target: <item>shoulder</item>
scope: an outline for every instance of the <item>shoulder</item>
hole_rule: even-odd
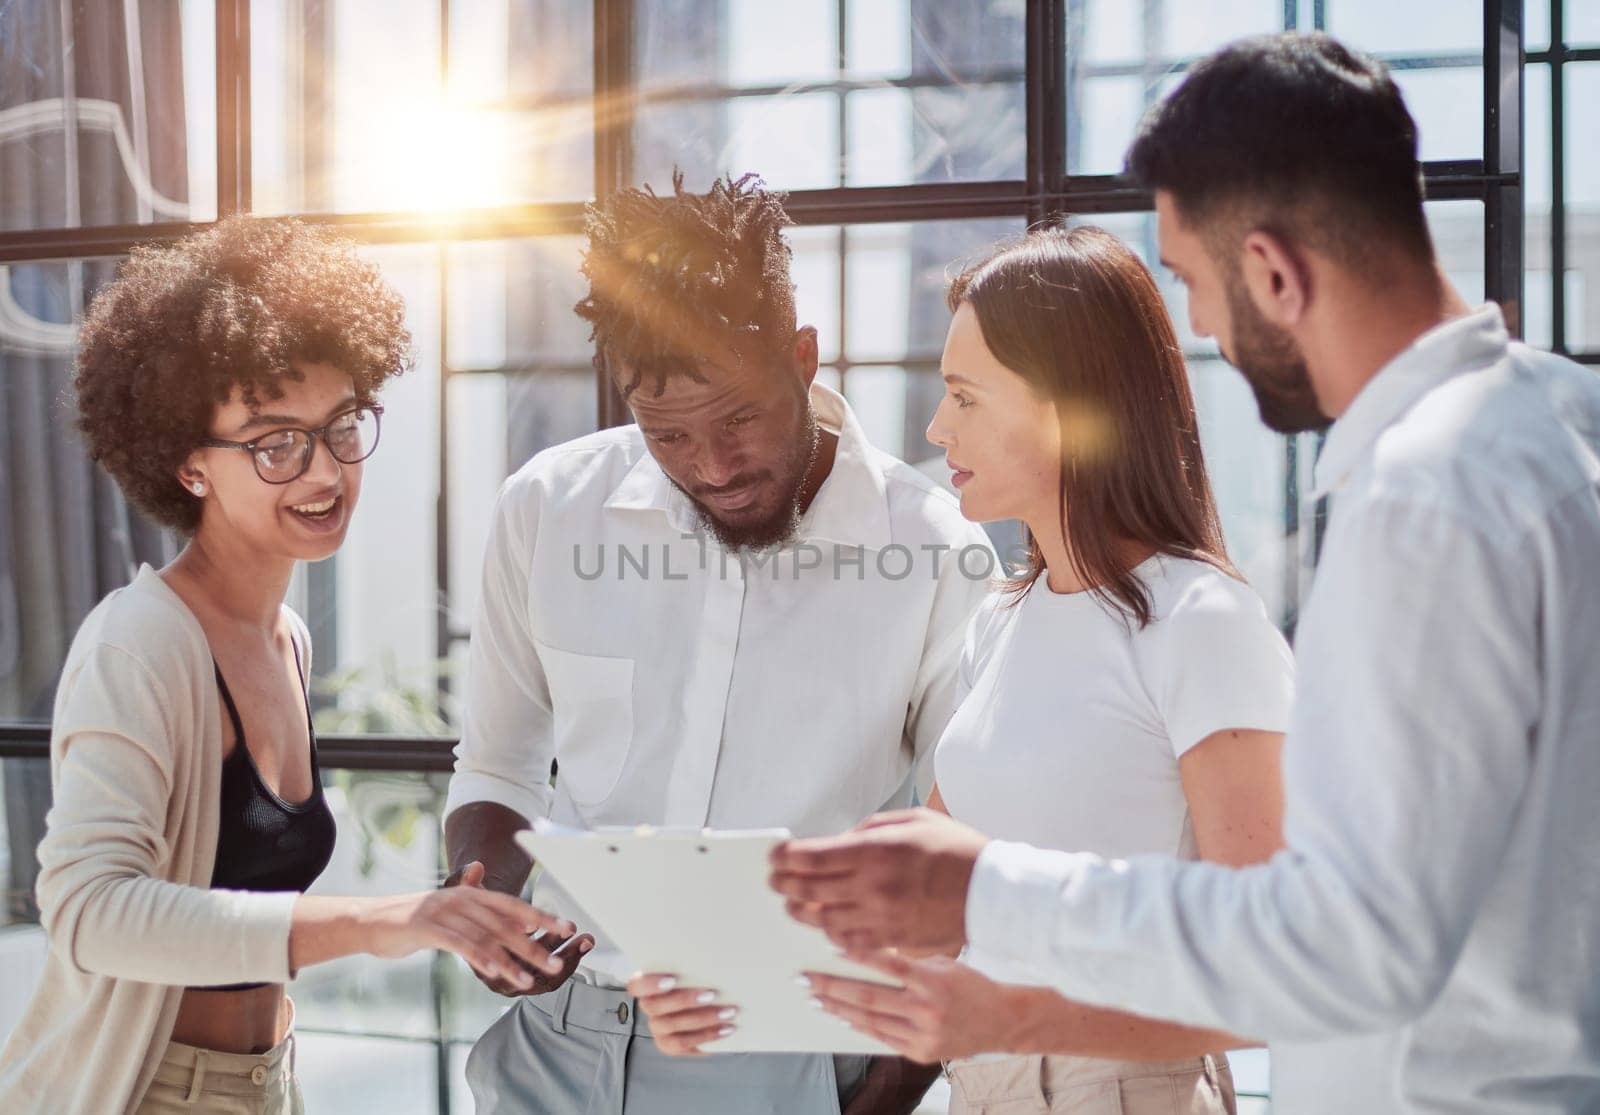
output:
[[[1231,654],[1253,646],[1287,658],[1289,649],[1260,596],[1247,583],[1202,560],[1164,556],[1154,560],[1158,568],[1145,578],[1152,602],[1152,623],[1134,637],[1147,647],[1182,655],[1226,648]]]
[[[1026,597],[1019,598],[1015,593],[1002,587],[989,592],[977,606],[968,625],[964,650],[964,655],[974,672],[981,671],[1026,603]]]
[[[1241,616],[1265,622],[1269,620],[1264,601],[1246,582],[1203,560],[1163,555],[1156,560],[1156,568],[1147,579],[1147,587],[1151,593],[1154,617],[1157,621],[1208,616]]]
[[[113,722],[119,729],[154,731],[202,705],[195,697],[210,677],[211,656],[203,631],[175,594],[161,584],[151,584],[154,573],[145,568],[133,584],[110,593],[85,619],[75,636],[64,665],[57,694],[54,721],[58,732]]]
[[[108,594],[85,618],[74,638],[68,657],[68,669],[75,661],[102,650],[114,651],[110,658],[123,658],[158,676],[180,676],[192,672],[195,662],[208,663],[211,655],[200,624],[172,591],[150,567],[144,567],[130,584]]]
[[[602,430],[543,450],[528,460],[502,484],[500,501],[524,505],[537,505],[553,494],[559,494],[563,500],[580,499],[586,494],[604,501],[647,452],[637,425],[628,425]]]
[[[1336,513],[1345,519],[1362,509],[1450,519],[1487,539],[1518,540],[1549,517],[1556,505],[1578,490],[1592,488],[1600,471],[1600,377],[1568,360],[1514,344],[1506,358],[1489,367],[1456,376],[1425,394],[1408,412],[1379,436],[1364,476],[1335,498]]]

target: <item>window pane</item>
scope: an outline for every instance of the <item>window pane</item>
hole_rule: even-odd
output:
[[[1523,12],[1525,49],[1530,52],[1548,49],[1550,45],[1549,5],[1543,0],[1529,0],[1524,5]]]
[[[1525,106],[1524,188],[1525,210],[1524,235],[1525,268],[1524,339],[1531,345],[1547,349],[1552,345],[1551,228],[1551,151],[1552,127],[1549,65],[1528,65],[1525,72]]]
[[[115,274],[114,260],[0,265],[0,511],[0,720],[48,722],[55,684],[69,644],[79,624],[107,591],[123,584],[140,561],[161,566],[174,552],[172,538],[127,507],[109,478],[89,462],[75,426],[75,410],[62,399],[69,397],[78,322],[84,307]]]
[[[44,831],[44,820],[51,801],[48,762],[41,760],[0,760],[0,987],[6,990],[0,997],[0,1046],[14,1028],[38,983],[45,961],[47,942],[43,930],[37,925],[38,913],[33,894],[38,868],[34,850]]]
[[[1386,0],[1325,0],[1327,31],[1367,51],[1384,55],[1430,55],[1463,53],[1479,58],[1483,45],[1483,8],[1481,3],[1464,3],[1460,0],[1409,0],[1405,3],[1393,3]],[[1534,7],[1544,0],[1530,0],[1526,7]]]
[[[1483,78],[1481,65],[1469,68],[1394,69],[1393,75],[1419,131],[1419,157],[1424,161],[1478,158],[1482,155],[1483,116]]]
[[[1182,70],[1192,61],[1241,36],[1283,30],[1283,5],[1275,2],[1150,5],[1091,0],[1069,30],[1068,171],[1075,174],[1113,174],[1121,172],[1125,152],[1145,111],[1179,84]],[[1482,26],[1477,7],[1441,0],[1397,6],[1373,0],[1327,0],[1328,29],[1352,45],[1387,60],[1421,131],[1421,157],[1426,160],[1474,158],[1482,152]]]
[[[1481,4],[1446,0],[1424,0],[1399,5],[1381,0],[1327,0],[1326,24],[1329,31],[1355,47],[1374,54],[1388,62],[1420,131],[1420,155],[1423,160],[1443,160],[1481,157],[1483,125],[1483,20]]]
[[[436,1080],[436,1050],[432,1043],[303,1031],[297,1032],[295,1072],[308,1111],[382,1112],[386,1115],[435,1115],[439,1110]],[[471,1111],[469,1093],[460,1105],[451,1109],[458,1112]]]
[[[448,647],[439,645],[440,608],[448,608],[447,631],[463,637],[470,626],[494,499],[502,481],[542,448],[592,432],[597,426],[597,394],[587,327],[571,310],[586,288],[578,271],[579,237],[552,237],[527,240],[370,247],[364,250],[405,299],[417,356],[416,368],[387,386],[384,440],[364,470],[362,503],[338,556],[307,573],[325,580],[307,619],[317,646],[317,675],[351,679],[336,701],[345,730],[445,735],[455,730],[457,709],[448,701],[439,706],[440,678],[455,676]],[[449,362],[445,522],[447,559],[442,586],[438,550],[440,375],[446,352]]]
[[[593,191],[592,16],[589,4],[546,0],[489,0],[453,8],[448,32],[449,60],[441,58],[440,5],[434,0],[296,0],[252,6],[252,167],[255,210],[263,213],[446,210],[586,197]]]
[[[1283,6],[1278,0],[1213,0],[1181,4],[1139,4],[1116,0],[1089,0],[1068,27],[1068,171],[1075,174],[1120,174],[1125,152],[1145,111],[1175,86],[1182,67],[1230,41],[1246,35],[1283,30]]]
[[[1600,101],[1600,62],[1568,65],[1565,75],[1565,164],[1567,273],[1566,277],[1566,340],[1569,351],[1589,351],[1600,347],[1600,149],[1594,141],[1600,121],[1596,106]]]
[[[1593,46],[1600,43],[1600,0],[1567,0],[1564,6],[1565,38],[1566,43],[1573,46]]]
[[[184,0],[180,3],[99,6],[34,3],[0,5],[0,231],[214,219],[216,213],[215,22],[210,0]]]
[[[805,257],[805,270],[797,266],[797,311],[801,322],[818,326],[821,358],[833,367],[870,441],[885,451],[927,469],[943,484],[942,452],[928,444],[922,434],[943,391],[937,371],[949,320],[944,291],[963,261],[985,254],[997,241],[1023,232],[1021,220],[991,219],[804,228],[805,251],[796,243],[797,260]],[[807,284],[807,270],[821,281]]]
[[[691,188],[704,189],[718,173],[755,171],[782,189],[1021,178],[1026,158],[1022,85],[1024,9],[1000,0],[960,0],[935,6],[903,0],[851,0],[844,4],[776,5],[736,0],[719,21],[719,5],[708,0],[642,0],[636,12],[640,104],[635,124],[634,178],[661,187],[679,167]]]

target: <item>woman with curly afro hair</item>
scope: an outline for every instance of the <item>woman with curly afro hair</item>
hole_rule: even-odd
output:
[[[83,326],[75,389],[87,449],[143,512],[187,537],[183,552],[165,569],[141,568],[132,584],[108,595],[78,629],[58,686],[51,737],[53,805],[39,853],[38,900],[50,947],[40,986],[0,1058],[0,1109],[9,1112],[300,1112],[286,984],[301,967],[359,953],[397,958],[427,947],[454,950],[485,975],[531,987],[531,972],[563,968],[529,933],[569,938],[574,928],[507,895],[467,886],[378,899],[303,895],[331,858],[336,828],[321,786],[305,688],[311,652],[306,626],[283,602],[295,562],[326,559],[340,547],[359,498],[364,462],[378,444],[381,386],[411,362],[401,300],[351,247],[299,223],[232,218],[170,247],[137,251],[93,305]]]

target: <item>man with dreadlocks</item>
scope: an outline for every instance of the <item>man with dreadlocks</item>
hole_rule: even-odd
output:
[[[883,806],[907,802],[917,761],[931,751],[960,696],[963,633],[995,566],[985,538],[950,498],[914,469],[871,446],[845,399],[817,382],[818,331],[797,322],[782,200],[751,175],[690,194],[676,175],[670,195],[629,189],[590,209],[584,270],[591,292],[575,309],[592,326],[597,355],[637,420],[539,453],[504,485],[496,508],[472,642],[464,728],[445,814],[452,881],[518,893],[532,868],[510,837],[538,817],[573,826],[784,827],[803,835],[842,832]],[[659,995],[659,979],[628,980],[635,967],[597,931],[572,941],[561,977],[535,975],[534,993],[485,980],[518,1001],[475,1046],[466,1071],[480,1111],[654,1115],[910,1112],[933,1077],[927,1068],[891,1058],[693,1054],[737,1024],[737,1008],[696,987]],[[551,880],[540,878],[536,901],[594,931],[581,909]]]

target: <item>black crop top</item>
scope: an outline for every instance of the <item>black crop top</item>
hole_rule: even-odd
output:
[[[264,784],[247,748],[243,723],[219,667],[215,668],[217,683],[235,732],[235,747],[223,762],[221,780],[221,814],[211,888],[264,892],[305,891],[330,862],[336,838],[336,822],[323,794],[314,730],[308,733],[313,791],[302,803],[288,803]],[[205,988],[209,990],[244,990],[265,985],[257,983]],[[308,725],[310,720],[309,703],[304,693]],[[296,646],[295,655],[298,668],[301,659]]]

